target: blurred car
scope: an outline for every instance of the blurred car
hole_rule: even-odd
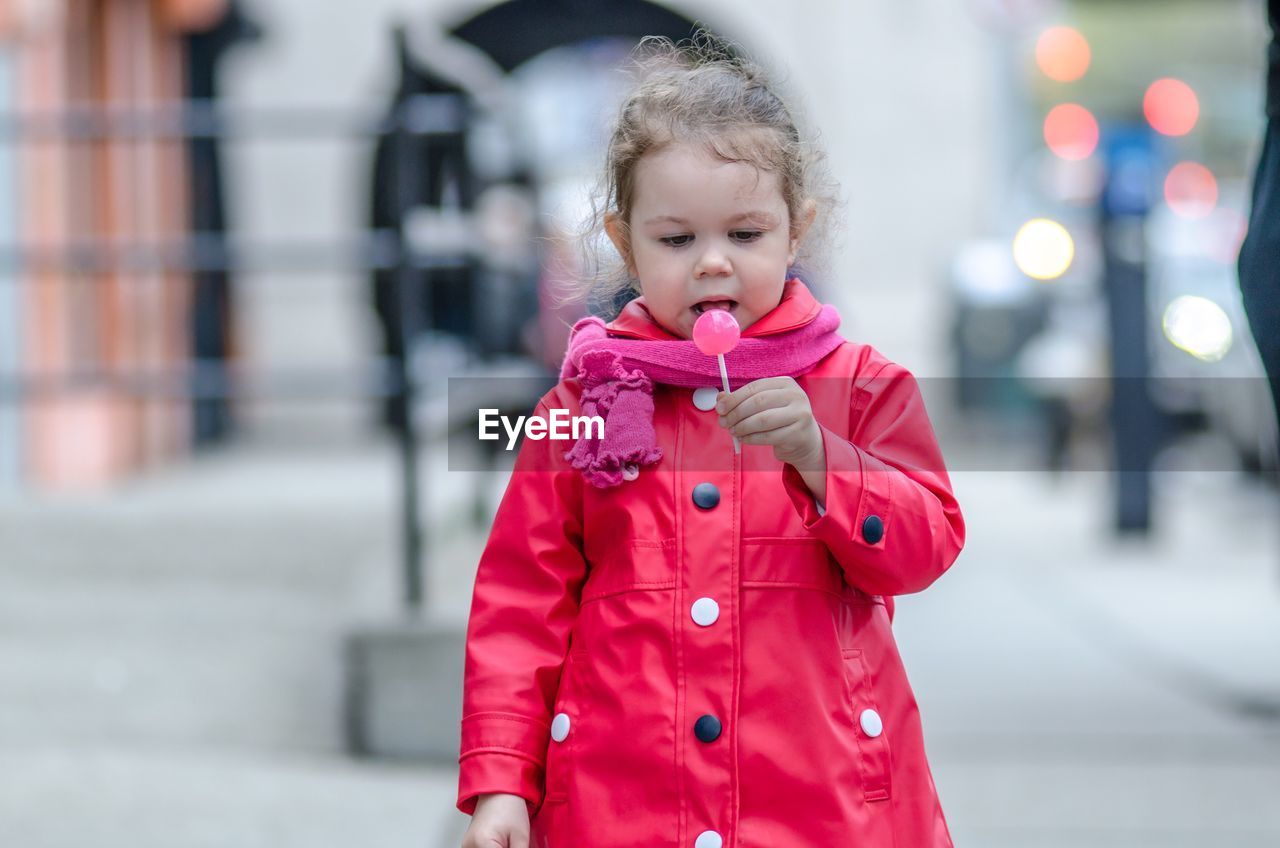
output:
[[[1276,466],[1276,424],[1268,387],[1241,299],[1234,259],[1243,233],[1242,187],[1226,187],[1218,207],[1202,216],[1192,217],[1176,213],[1165,203],[1153,208],[1148,225],[1150,261],[1148,281],[1154,394],[1161,407],[1178,412],[1194,411],[1204,415],[1210,428],[1228,439],[1246,468],[1257,470]]]

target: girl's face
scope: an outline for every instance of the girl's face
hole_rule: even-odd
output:
[[[788,211],[776,174],[742,163],[725,163],[695,146],[676,144],[642,157],[636,167],[629,244],[615,215],[605,218],[606,231],[638,281],[651,315],[667,330],[682,338],[691,338],[693,325],[704,309],[728,309],[744,331],[780,303],[787,271],[816,210],[811,203],[797,233],[792,236]]]

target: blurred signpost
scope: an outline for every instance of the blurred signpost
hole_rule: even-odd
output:
[[[1143,122],[1105,126],[1101,135],[1106,177],[1099,203],[1099,223],[1103,262],[1103,286],[1108,310],[1111,386],[1110,422],[1112,431],[1115,490],[1115,528],[1121,532],[1149,532],[1151,521],[1151,472],[1153,459],[1163,432],[1163,420],[1148,390],[1151,371],[1148,330],[1146,220],[1152,204],[1156,181],[1156,155],[1150,130]]]

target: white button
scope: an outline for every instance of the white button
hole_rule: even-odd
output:
[[[557,742],[561,742],[567,737],[570,727],[570,716],[564,713],[559,713],[554,718],[551,727],[551,736]]]
[[[882,720],[878,713],[873,709],[864,709],[860,715],[860,724],[866,735],[872,738],[878,737],[883,732],[883,725]]]
[[[639,468],[635,465],[625,465],[622,470],[622,476],[625,481],[633,481],[639,477]]]
[[[691,613],[693,620],[698,624],[702,626],[708,626],[714,623],[718,619],[719,609],[717,602],[709,597],[703,597],[698,599],[692,604]]]
[[[720,388],[708,385],[708,387],[701,387],[693,391],[693,402],[696,408],[702,411],[709,411],[714,409]]]
[[[711,830],[707,830],[698,835],[694,844],[695,848],[722,848],[723,840],[721,836],[718,832]]]

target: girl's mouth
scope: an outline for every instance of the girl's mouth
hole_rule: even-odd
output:
[[[692,309],[696,315],[700,315],[709,310],[718,309],[731,312],[738,302],[731,300],[707,300],[694,305]]]

